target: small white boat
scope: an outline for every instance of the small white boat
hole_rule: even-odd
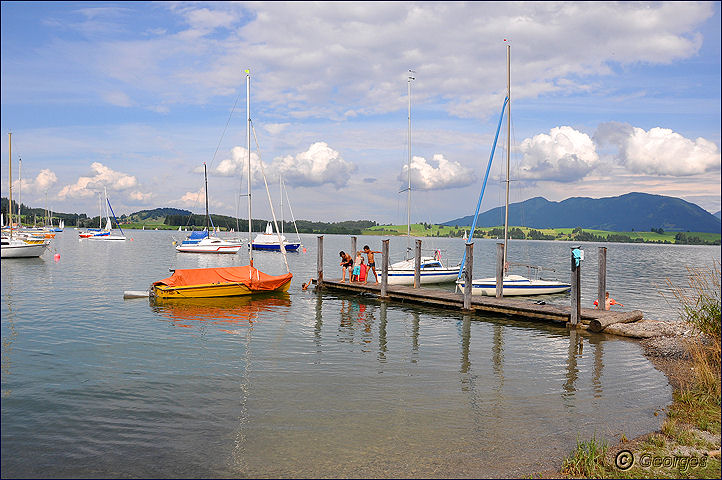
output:
[[[562,293],[570,289],[570,285],[554,280],[532,279],[519,275],[508,275],[503,277],[503,296],[527,296],[549,294]],[[477,295],[496,296],[496,277],[485,278],[472,280],[472,295]],[[458,284],[462,290],[465,286],[465,281],[459,281]]]
[[[24,258],[39,257],[47,250],[49,243],[47,240],[42,239],[34,240],[15,237],[3,236],[1,240],[0,258]]]
[[[32,238],[18,232],[12,232],[16,228],[13,223],[13,213],[11,208],[9,214],[9,227],[6,235],[4,231],[0,238],[0,258],[26,258],[39,257],[46,251],[50,241],[43,238]],[[11,132],[9,132],[9,168],[8,172],[9,192],[8,205],[13,205],[12,192],[12,155]],[[0,224],[4,223],[4,219],[0,218]]]
[[[252,244],[252,248],[256,250],[276,251],[280,251],[280,242],[282,241],[286,251],[296,251],[301,246],[301,242],[288,242],[283,234],[279,235],[273,232],[273,227],[271,223],[267,223],[266,232],[257,234]]]
[[[435,257],[421,257],[420,270],[420,280],[421,284],[426,284],[447,283],[456,281],[459,273],[459,268],[448,268],[444,266],[438,253]],[[413,285],[415,273],[415,259],[408,259],[393,264],[389,266],[387,281],[389,285]],[[383,272],[379,270],[379,278]]]
[[[229,241],[213,236],[209,236],[207,231],[195,231],[190,234],[187,239],[183,240],[181,244],[176,246],[176,250],[180,252],[191,253],[224,253],[233,254],[238,253],[242,246],[242,242],[238,241]]]
[[[234,254],[238,252],[242,246],[241,241],[227,241],[215,236],[210,236],[209,231],[218,231],[217,227],[210,227],[210,217],[208,209],[208,198],[207,175],[206,164],[204,163],[205,194],[206,216],[205,214],[206,224],[206,228],[202,231],[193,231],[181,244],[176,246],[176,250],[180,252],[191,253],[211,253],[218,254],[223,253]]]
[[[420,257],[420,284],[428,284],[447,283],[457,281],[460,267],[452,268],[445,267],[441,259],[441,252],[437,249],[433,257],[424,256]],[[391,264],[388,269],[387,276],[388,285],[413,285],[415,276],[415,259],[411,258]],[[407,242],[406,251],[410,252],[411,227],[410,218],[411,192],[412,188],[410,175],[412,155],[411,130],[411,82],[416,79],[409,74],[407,85],[408,89],[408,117],[409,121],[408,140],[409,138],[407,177],[408,184],[407,193]],[[382,267],[376,266],[379,277],[383,274]],[[409,70],[410,74],[414,72]]]
[[[571,285],[557,280],[547,280],[539,278],[529,278],[518,275],[505,274],[502,280],[502,296],[525,296],[561,293],[571,289]],[[504,235],[504,252],[503,265],[510,266],[507,261],[508,243],[509,194],[510,182],[509,176],[510,152],[510,107],[506,111],[507,124],[506,159],[506,189]],[[495,276],[472,280],[472,294],[495,296],[497,283]],[[510,46],[507,45],[507,95],[502,108],[502,120],[506,106],[510,105]],[[490,167],[499,133],[499,128],[497,130],[489,163]],[[478,206],[470,232],[471,237],[475,227],[479,208]],[[458,279],[457,288],[465,287],[464,279]],[[482,189],[478,205],[481,205],[484,188]],[[541,267],[527,266],[535,269],[537,273],[541,271]],[[498,126],[501,127],[501,118]]]

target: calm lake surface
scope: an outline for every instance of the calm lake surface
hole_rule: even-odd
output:
[[[247,253],[223,256],[176,253],[171,242],[187,235],[176,231],[128,231],[125,243],[79,241],[75,230],[65,230],[40,259],[2,259],[2,477],[470,477],[526,476],[558,465],[580,440],[596,435],[614,443],[622,433],[630,438],[659,428],[663,415],[653,415],[671,402],[671,390],[664,375],[653,368],[635,342],[609,336],[571,333],[556,325],[501,317],[465,316],[457,312],[378,302],[375,298],[313,293],[300,287],[316,273],[316,235],[301,235],[308,253],[288,254],[294,279],[288,294],[249,298],[156,304],[146,299],[122,300],[123,290],[144,290],[154,281],[169,276],[168,269],[248,264]],[[668,276],[677,284],[685,283],[686,267],[710,266],[721,257],[719,247],[608,244],[608,290],[627,309],[641,309],[647,318],[675,321],[677,314],[661,294]],[[558,279],[569,279],[569,243],[527,241],[510,244],[510,260],[555,267]],[[588,244],[582,270],[582,305],[590,307],[596,296],[596,245]],[[350,250],[350,236],[324,235],[326,278],[340,276],[338,250]],[[475,243],[475,271],[478,276],[492,276],[496,240],[482,240]],[[455,265],[463,252],[462,239],[424,239],[424,248],[440,248]],[[254,253],[256,265],[269,274],[284,272],[281,255],[272,253]],[[407,241],[403,238],[391,238],[392,260],[400,259]],[[357,243],[380,250],[382,237],[360,236]],[[567,295],[546,297],[547,302],[569,304]]]

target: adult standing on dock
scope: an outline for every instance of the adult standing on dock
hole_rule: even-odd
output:
[[[342,278],[341,282],[343,283],[345,281],[346,275],[347,270],[353,266],[353,259],[350,255],[345,253],[344,251],[340,251],[339,253],[341,260],[340,266],[342,267]],[[351,278],[351,272],[349,272],[349,281]]]

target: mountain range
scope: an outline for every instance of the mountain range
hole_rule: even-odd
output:
[[[678,198],[666,196],[634,192],[619,196],[595,199],[586,197],[572,197],[559,202],[549,201],[542,197],[537,197],[509,205],[509,225],[536,228],[560,228],[577,227],[613,231],[649,231],[660,228],[666,231],[721,233],[721,224],[719,213],[713,214],[694,204]],[[504,224],[504,207],[496,207],[478,215],[477,227],[492,227]],[[451,226],[471,226],[473,219],[472,215],[442,223]]]

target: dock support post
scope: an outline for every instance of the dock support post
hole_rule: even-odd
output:
[[[496,298],[503,298],[503,287],[504,265],[504,243],[497,243],[496,281]]]
[[[598,304],[598,308],[603,311],[606,307],[605,301],[606,285],[606,259],[607,247],[598,247],[598,294],[597,298]]]
[[[388,277],[389,255],[389,240],[382,240],[382,270],[381,293],[381,298],[386,298],[387,296]]]
[[[351,254],[352,258],[356,259],[357,249],[357,237],[355,236],[351,236]]]
[[[473,243],[466,243],[466,257],[464,275],[464,296],[463,307],[466,312],[471,309],[472,284],[473,270]]]
[[[419,288],[420,284],[420,276],[421,254],[421,245],[422,241],[417,238],[415,248],[415,256],[414,279],[414,288]]]
[[[571,308],[570,325],[575,327],[580,323],[581,317],[581,287],[580,283],[581,261],[579,266],[576,265],[574,254],[574,249],[581,249],[581,247],[577,246],[575,247],[571,247],[571,293]]]
[[[317,249],[317,287],[318,289],[322,288],[323,284],[323,234],[317,237],[318,248]]]

